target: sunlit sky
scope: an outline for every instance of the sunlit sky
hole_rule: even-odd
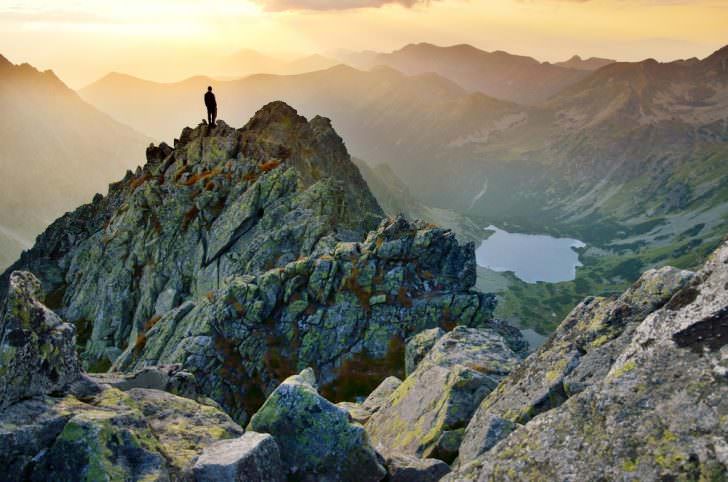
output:
[[[28,62],[39,68],[52,69],[72,87],[79,88],[114,70],[155,80],[174,81],[195,74],[208,74],[209,61],[245,48],[281,56],[330,52],[337,49],[390,51],[412,42],[429,42],[441,45],[468,43],[486,50],[503,50],[547,61],[564,60],[574,54],[636,60],[652,57],[661,60],[705,56],[728,43],[728,0],[268,0],[0,0],[0,52],[15,63]]]

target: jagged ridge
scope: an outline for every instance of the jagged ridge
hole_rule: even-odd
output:
[[[156,363],[178,363],[197,374],[206,392],[243,421],[285,377],[309,365],[316,369],[327,394],[336,400],[366,393],[383,378],[403,368],[403,338],[425,328],[460,324],[481,325],[490,320],[495,298],[470,291],[476,279],[473,244],[460,246],[450,231],[401,219],[386,221],[373,231],[384,215],[328,120],[320,117],[308,121],[283,102],[273,102],[262,109],[239,131],[221,123],[184,129],[173,147],[163,144],[147,148],[147,164],[110,187],[109,194],[57,220],[10,270],[30,270],[39,276],[48,294],[45,302],[78,328],[78,341],[86,369],[104,372],[115,360],[117,368],[128,369]],[[499,325],[518,351],[524,347],[517,330]]]

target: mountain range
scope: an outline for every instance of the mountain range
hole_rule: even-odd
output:
[[[0,202],[4,208],[0,212],[0,266],[7,266],[18,257],[22,249],[29,248],[35,237],[53,220],[98,192],[105,192],[108,184],[119,172],[135,166],[136,153],[148,143],[148,138],[111,118],[85,102],[50,71],[41,72],[27,64],[15,65],[0,55],[0,99],[4,114],[0,120],[0,166],[3,174],[0,178]]]
[[[158,84],[122,74],[111,74],[80,91],[83,100],[153,138],[171,143],[176,134],[169,118],[192,124],[203,116],[201,97],[206,85],[215,85],[223,120],[241,125],[263,103],[279,99],[296,106],[303,115],[323,114],[334,121],[379,199],[390,214],[398,211],[450,226],[467,239],[478,240],[478,227],[493,223],[514,230],[576,237],[588,243],[576,281],[547,286],[526,284],[506,275],[501,315],[547,331],[575,302],[589,292],[614,293],[623,290],[646,267],[671,263],[681,267],[695,267],[719,243],[726,223],[726,61],[726,47],[705,58],[662,63],[651,60],[630,63],[601,60],[571,61],[573,70],[503,53],[488,53],[467,46],[445,47],[417,44],[389,54],[363,53],[370,65],[403,62],[400,67],[421,74],[409,75],[386,65],[364,70],[340,65],[323,70],[294,75],[259,74],[231,81],[215,81],[208,77],[195,77],[173,84]],[[495,72],[510,72],[514,82],[527,82],[523,69],[572,70],[569,82],[533,104],[526,105],[485,95],[480,89],[463,87],[465,66],[489,65],[495,58],[507,63]],[[554,314],[546,320],[540,312]]]
[[[242,49],[232,54],[213,61],[209,68],[216,78],[237,78],[260,73],[284,75],[290,75],[326,69],[337,65],[339,61],[317,54],[313,54],[290,59],[283,59],[265,54],[249,49]]]
[[[524,104],[537,104],[546,100],[566,87],[586,77],[593,70],[610,62],[605,59],[591,59],[585,63],[576,57],[567,62],[554,64],[538,61],[532,57],[515,55],[502,51],[487,52],[466,44],[443,47],[425,43],[408,45],[390,53],[354,53],[344,57],[345,61],[356,67],[367,69],[377,66],[388,66],[410,75],[435,73],[453,80],[469,92],[479,92],[497,98]]]

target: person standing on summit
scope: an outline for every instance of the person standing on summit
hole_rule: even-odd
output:
[[[204,97],[205,104],[207,109],[208,117],[208,124],[212,127],[216,126],[215,125],[217,114],[217,105],[215,96],[212,91],[212,87],[210,85]]]

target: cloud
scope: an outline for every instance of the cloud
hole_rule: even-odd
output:
[[[378,8],[388,4],[397,4],[409,8],[419,4],[428,4],[436,0],[255,0],[259,3],[268,11],[308,10],[341,10],[363,8]]]

